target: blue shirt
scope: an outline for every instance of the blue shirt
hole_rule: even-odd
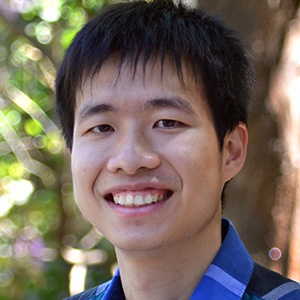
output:
[[[222,224],[222,230],[223,242],[216,256],[192,294],[189,300],[257,300],[261,299],[270,300],[300,300],[300,286],[299,284],[276,273],[255,264],[232,224],[229,220],[223,219]],[[71,300],[125,300],[119,270],[117,270],[111,281],[107,282],[73,297],[67,298]]]

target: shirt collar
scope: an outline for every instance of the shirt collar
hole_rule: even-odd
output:
[[[190,300],[201,299],[206,299],[215,300],[219,299],[234,300],[240,300],[242,298],[252,274],[254,266],[253,260],[238,235],[233,225],[229,220],[223,219],[222,222],[223,242],[216,256],[204,275],[191,297]]]

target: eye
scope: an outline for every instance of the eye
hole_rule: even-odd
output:
[[[175,128],[179,127],[183,125],[181,122],[174,120],[166,119],[162,119],[164,120],[160,120],[155,123],[154,127],[163,128]]]
[[[112,132],[114,131],[113,127],[107,124],[102,124],[104,125],[99,125],[92,128],[91,131],[95,133],[103,133],[101,134],[105,133]]]

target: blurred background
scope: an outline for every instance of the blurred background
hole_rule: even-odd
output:
[[[115,268],[115,258],[112,246],[83,219],[73,200],[69,161],[64,142],[61,137],[54,106],[53,84],[56,72],[64,52],[77,31],[104,6],[112,0],[1,0],[0,5],[0,300],[17,299],[61,299],[109,279]],[[248,47],[256,69],[257,77],[253,98],[252,116],[249,123],[250,139],[247,162],[242,172],[231,182],[227,194],[227,202],[224,215],[232,219],[254,259],[264,265],[300,281],[300,30],[299,0],[200,0],[189,3],[205,8],[209,12],[220,15],[231,27],[235,29]]]

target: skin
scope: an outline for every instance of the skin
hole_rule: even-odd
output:
[[[131,71],[128,67],[124,67],[117,81],[117,63],[109,59],[104,65],[97,77],[87,83],[77,97],[74,128],[74,139],[71,157],[75,198],[82,213],[115,247],[124,290],[127,299],[188,299],[221,245],[221,194],[224,184],[239,172],[244,162],[248,137],[246,125],[240,124],[225,136],[223,149],[220,151],[210,109],[201,91],[189,76],[188,70],[184,69],[185,86],[179,81],[171,63],[166,62],[162,78],[159,64],[147,65],[145,78],[142,73],[142,67],[138,67],[136,75],[133,80]],[[135,196],[139,194],[143,196],[157,194],[164,199],[156,203],[139,207],[127,207],[113,203],[112,196],[118,194]]]

